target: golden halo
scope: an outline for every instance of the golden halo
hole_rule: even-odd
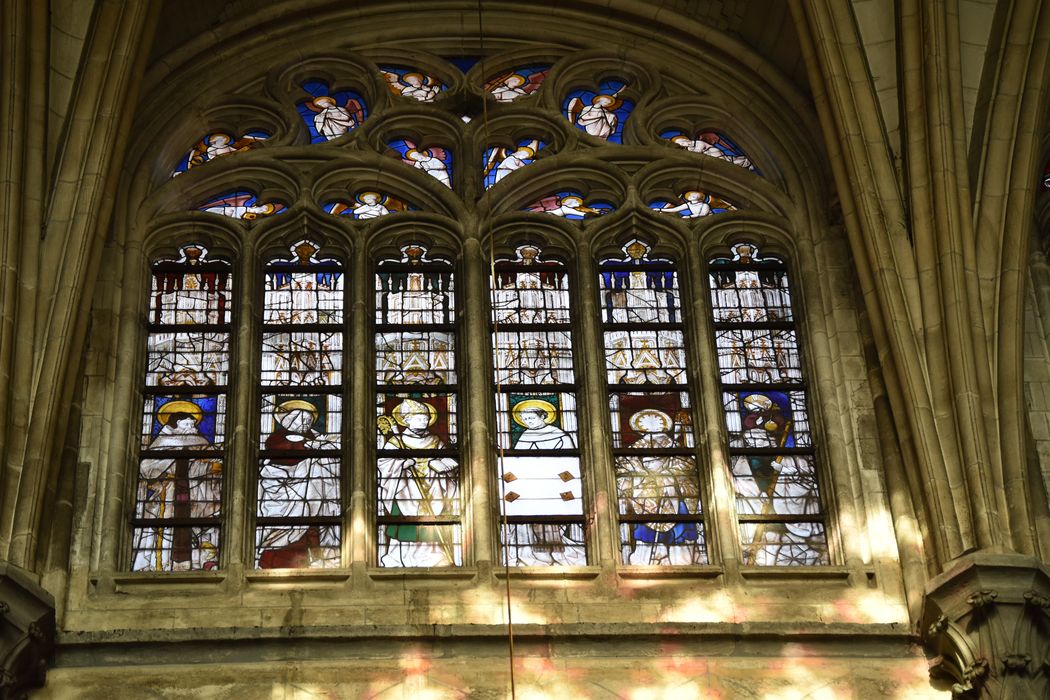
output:
[[[530,159],[535,157],[536,150],[531,147],[527,146],[520,146],[516,147],[514,152],[521,151],[527,151]]]
[[[376,204],[382,204],[384,197],[381,193],[374,191],[363,191],[359,193],[355,198],[359,203],[364,204],[363,199],[365,195],[374,195],[377,200]]]
[[[194,420],[195,424],[199,425],[203,418],[203,411],[200,406],[193,402],[181,400],[167,402],[161,407],[157,411],[156,417],[159,423],[166,426],[172,414],[179,413],[190,415]]]
[[[673,422],[670,416],[666,413],[657,409],[642,409],[631,416],[628,422],[629,426],[636,432],[640,433],[659,432],[669,432],[672,426]],[[642,421],[647,418],[652,418],[659,421],[662,426],[662,430],[658,431],[651,431],[642,426]]]
[[[304,410],[310,413],[315,421],[318,416],[318,409],[313,403],[303,400],[294,399],[285,401],[277,405],[275,411],[281,413],[288,413],[294,410]]]
[[[773,407],[773,401],[767,396],[760,394],[751,394],[742,398],[742,403],[744,407],[750,410],[765,411]]]
[[[414,76],[419,78],[420,82],[426,84],[428,81],[429,77],[419,72],[413,72],[415,71],[402,74],[401,79],[402,82],[407,83],[408,76]]]
[[[321,95],[313,98],[312,103],[316,106],[320,107],[321,106],[319,102],[321,100],[326,100],[333,106],[338,106],[337,101],[332,96],[326,95]]]
[[[511,412],[514,422],[523,427],[527,427],[524,422],[520,419],[520,413],[527,410],[538,410],[543,411],[545,415],[544,420],[545,424],[550,425],[557,419],[557,410],[555,406],[547,401],[539,399],[527,399],[516,403]]]
[[[392,414],[395,420],[399,425],[403,426],[407,425],[404,417],[405,409],[408,408],[410,413],[420,413],[421,411],[415,407],[420,406],[425,407],[429,414],[428,426],[433,425],[437,419],[437,409],[428,403],[410,399],[406,399],[393,408]]]

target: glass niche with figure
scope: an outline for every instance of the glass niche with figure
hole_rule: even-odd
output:
[[[492,322],[499,450],[497,461],[500,489],[501,515],[505,519],[503,553],[506,563],[519,566],[586,563],[583,487],[577,436],[577,385],[573,354],[569,271],[560,261],[547,259],[537,244],[519,245],[512,256],[496,259],[491,280],[493,301]]]
[[[650,245],[637,238],[623,246],[623,256],[606,259],[600,264],[599,282],[612,434],[618,495],[622,561],[634,565],[700,565],[708,562],[701,507],[699,475],[693,428],[693,406],[686,363],[684,325],[676,265],[671,260],[650,258]]]
[[[427,567],[456,566],[462,563],[461,501],[457,419],[457,384],[454,274],[449,260],[430,258],[426,246],[411,243],[403,247],[401,256],[380,261],[375,278],[376,411],[378,564],[384,567]]]

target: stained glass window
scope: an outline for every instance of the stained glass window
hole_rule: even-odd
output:
[[[662,213],[677,214],[683,218],[697,218],[728,211],[735,210],[736,206],[724,200],[699,191],[687,191],[680,194],[678,202],[671,202],[664,200],[657,200],[649,204],[650,208]]]
[[[601,82],[596,90],[575,90],[566,97],[563,106],[563,112],[570,122],[585,133],[611,143],[622,143],[622,136],[625,123],[634,105],[633,101],[623,97],[628,85],[624,82],[610,79]]]
[[[260,130],[254,130],[243,133],[239,138],[235,138],[231,133],[219,131],[208,134],[201,139],[179,162],[172,173],[173,177],[193,168],[201,165],[221,156],[250,150],[257,147],[270,137],[270,133]]]
[[[452,152],[445,148],[436,146],[421,147],[409,139],[398,139],[389,143],[390,150],[389,155],[398,158],[407,165],[417,169],[433,177],[447,187],[451,188],[452,166]]]
[[[576,401],[577,387],[573,364],[569,276],[564,265],[542,259],[538,246],[521,245],[513,258],[496,260],[492,282],[493,341],[499,454],[498,458],[503,544],[508,562],[515,566],[585,564],[584,519]]]
[[[249,221],[262,217],[283,213],[288,209],[282,202],[270,201],[261,202],[254,193],[247,191],[234,191],[219,196],[199,206],[199,210],[225,216]]]
[[[485,188],[488,189],[515,171],[525,167],[533,162],[537,153],[545,144],[537,139],[521,139],[514,147],[493,146],[485,150],[482,161]]]
[[[292,246],[292,256],[269,261],[263,273],[264,292],[261,355],[261,412],[255,542],[255,566],[262,568],[339,567],[343,509],[341,499],[344,359],[344,320],[343,316],[345,277],[339,262],[320,256],[319,245],[304,239]]]
[[[447,87],[439,79],[412,68],[392,66],[380,67],[380,73],[393,94],[423,102],[433,102]]]
[[[572,220],[580,220],[603,215],[613,210],[612,205],[604,202],[592,202],[585,204],[585,199],[583,195],[575,191],[567,190],[558,192],[540,199],[526,207],[524,210],[539,213],[544,213]]]
[[[531,94],[538,90],[543,81],[548,75],[551,65],[547,64],[538,64],[517,67],[494,76],[485,83],[484,88],[489,93],[499,102],[511,102]]]
[[[379,192],[366,190],[359,193],[354,197],[352,202],[341,200],[330,202],[323,207],[325,211],[334,215],[351,216],[356,219],[373,219],[397,212],[413,210],[416,208],[400,199],[391,195],[386,195]]]
[[[309,97],[298,104],[298,110],[307,127],[312,143],[321,143],[338,138],[359,126],[365,119],[367,112],[364,100],[357,92],[348,90],[332,91],[327,82],[316,80],[304,82],[302,87]]]
[[[228,377],[230,362],[230,327],[233,279],[227,262],[210,258],[202,245],[183,246],[177,259],[159,261],[153,265],[147,328],[147,356],[135,505],[131,521],[132,537],[131,569],[138,571],[179,571],[216,569],[220,564],[221,505]]]
[[[377,538],[380,567],[425,567],[461,565],[462,561],[462,540],[458,423],[454,274],[449,261],[429,258],[425,246],[412,244],[401,248],[402,256],[381,261],[375,276],[376,424],[377,454]]]
[[[787,269],[783,261],[771,256],[761,256],[755,246],[743,242],[732,247],[733,257],[712,259],[709,274],[715,335],[743,555],[745,564],[787,566],[828,564],[829,556],[807,400]]]
[[[612,422],[612,442],[617,486],[622,562],[634,565],[698,565],[708,561],[701,510],[700,485],[693,427],[694,408],[689,388],[684,343],[685,336],[677,271],[672,261],[649,258],[649,246],[637,239],[624,246],[625,257],[605,260],[600,264],[599,283],[607,381]]]
[[[734,164],[752,171],[757,172],[749,157],[738,146],[725,136],[713,131],[702,131],[691,135],[679,129],[671,129],[660,132],[660,136],[675,145],[689,151],[728,161]]]

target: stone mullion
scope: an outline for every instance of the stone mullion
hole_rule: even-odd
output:
[[[597,271],[589,237],[577,236],[577,252],[574,282],[576,305],[574,316],[574,369],[577,374],[577,404],[580,409],[579,429],[585,501],[588,509],[585,531],[588,541],[588,551],[596,555],[596,563],[611,569],[619,562],[619,541],[618,504],[614,457],[612,451],[611,420],[608,410],[609,396],[600,309],[598,303]]]
[[[259,287],[261,265],[255,246],[249,243],[233,266],[234,306],[228,336],[229,340],[230,376],[227,388],[226,451],[223,467],[222,500],[221,511],[224,531],[219,534],[224,544],[220,557],[221,567],[229,570],[234,578],[254,566],[254,549],[255,491],[258,478],[258,448],[252,441],[257,441],[260,424],[258,418],[261,402],[259,382],[261,346],[262,293]]]
[[[702,250],[697,246],[694,254],[685,256],[687,279],[680,281],[681,293],[689,290],[690,312],[683,320],[688,365],[691,370],[690,383],[696,397],[694,401],[704,432],[696,436],[698,444],[707,448],[700,456],[701,482],[704,488],[703,495],[705,536],[711,563],[720,562],[730,579],[738,576],[742,561],[739,527],[735,504],[736,494],[731,475],[731,457],[728,451],[720,376],[715,345],[708,276]]]
[[[373,400],[375,341],[374,336],[370,337],[371,319],[374,314],[374,274],[369,257],[362,251],[355,251],[348,269],[352,277],[344,287],[344,297],[349,292],[349,302],[344,304],[344,329],[349,324],[350,343],[344,344],[344,353],[349,352],[349,364],[344,360],[344,370],[348,365],[350,375],[349,420],[344,419],[344,426],[349,425],[349,460],[344,460],[342,482],[350,486],[349,498],[343,497],[344,509],[349,501],[349,526],[344,516],[341,543],[343,562],[356,568],[375,563],[371,553],[376,549],[376,532],[374,514],[377,510],[374,497],[376,489],[369,490],[369,485],[374,483],[375,460],[372,448],[376,440],[374,409],[370,405]],[[348,379],[344,371],[344,384]],[[346,402],[346,391],[342,394]]]
[[[496,442],[491,418],[494,414],[491,361],[491,322],[489,281],[491,262],[476,236],[470,236],[464,241],[456,302],[458,310],[455,330],[457,346],[456,358],[462,423],[467,429],[460,434],[461,495],[469,493],[469,498],[462,498],[463,510],[464,562],[473,561],[481,570],[493,566],[493,553],[500,551],[499,529],[493,530],[495,463]]]

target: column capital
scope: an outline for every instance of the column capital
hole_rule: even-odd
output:
[[[47,669],[53,656],[56,630],[54,601],[52,596],[37,584],[30,574],[8,562],[0,562],[0,700],[24,698],[31,689],[43,686]]]
[[[955,559],[947,570],[930,581],[926,587],[920,631],[931,658],[930,675],[950,680],[953,698],[1050,697],[1050,569],[1038,559],[1012,552],[981,550]]]

